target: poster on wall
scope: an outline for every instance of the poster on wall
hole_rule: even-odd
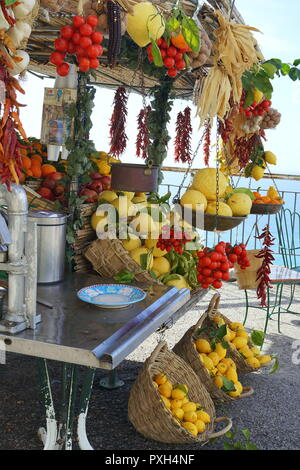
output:
[[[44,99],[41,134],[41,141],[43,144],[59,146],[59,147],[65,144],[67,138],[73,135],[73,120],[67,116],[68,106],[76,101],[77,95],[77,90],[71,89],[45,88],[44,95]]]

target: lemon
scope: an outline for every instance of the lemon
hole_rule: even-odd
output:
[[[227,351],[222,345],[221,343],[217,343],[216,346],[215,352],[217,353],[220,359],[221,360],[226,357]]]
[[[167,379],[167,378],[166,374],[158,374],[154,377],[154,381],[159,385],[163,385],[162,384],[166,383]]]
[[[246,361],[251,367],[255,368],[259,368],[260,366],[260,362],[257,358],[253,357],[249,357],[251,358],[247,358]]]
[[[210,353],[211,351],[211,347],[208,341],[204,339],[197,339],[196,341],[196,345],[198,352],[203,353]]]
[[[244,324],[242,324],[238,322],[234,322],[230,323],[230,329],[234,331],[243,330],[245,329],[243,325]]]
[[[195,425],[197,429],[198,433],[202,433],[204,432],[206,427],[205,422],[199,419],[195,422]]]
[[[233,367],[229,367],[226,373],[226,378],[231,381],[235,383],[238,381],[238,376],[236,371]]]
[[[183,411],[186,412],[194,411],[195,412],[197,408],[197,405],[193,402],[186,402],[188,403],[184,403],[182,406]]]
[[[270,164],[275,165],[277,164],[277,158],[275,154],[269,151],[266,151],[264,154],[265,161]]]
[[[232,211],[233,216],[248,216],[250,213],[252,206],[252,201],[250,197],[246,194],[244,193],[238,193],[234,194],[229,198],[227,202],[230,207]]]
[[[110,203],[111,202],[118,198],[117,194],[114,191],[106,190],[99,194],[98,200],[104,200]]]
[[[157,41],[165,32],[165,21],[157,8],[150,2],[143,1],[132,6],[130,14],[127,14],[127,32],[131,38],[138,46],[143,47],[147,46],[150,42],[150,37]]]
[[[146,196],[142,197],[134,196],[136,197],[133,197],[132,201],[134,204],[138,204],[145,203],[146,201]]]
[[[272,357],[268,355],[264,355],[260,357],[259,356],[259,360],[260,364],[264,364],[269,363],[272,359]]]
[[[236,333],[236,337],[240,337],[244,338],[248,340],[249,336],[247,332],[244,330],[238,330]]]
[[[175,279],[167,282],[166,285],[175,287],[179,290],[184,289],[190,289],[190,288],[185,278],[182,276],[178,274],[177,275],[178,279]]]
[[[254,92],[254,102],[257,104],[259,104],[262,100],[264,96],[263,92],[259,91],[261,90],[255,89]]]
[[[170,398],[171,396],[172,390],[168,384],[163,384],[158,387],[159,394],[160,393],[163,397],[167,398]]]
[[[209,414],[203,410],[200,410],[196,412],[197,414],[197,418],[202,421],[206,424],[211,422],[211,419]]]
[[[134,192],[122,191],[119,194],[121,197],[122,195],[127,197],[131,202],[133,198],[135,193]]]
[[[183,400],[185,397],[187,393],[186,391],[186,393],[182,390],[178,388],[176,388],[172,390],[172,398],[174,399]]]
[[[280,199],[280,196],[277,190],[272,186],[271,186],[268,191],[266,195],[272,199]]]
[[[216,200],[217,188],[217,170],[214,168],[205,168],[198,171],[195,176],[192,183],[192,189],[194,189],[201,192],[207,199],[212,201]],[[228,185],[226,178],[221,171],[219,173],[219,197],[222,198]]]
[[[198,353],[199,358],[204,365],[204,360],[203,356],[206,355],[204,353],[200,353],[199,355]]]
[[[264,172],[265,172],[264,168],[261,167],[257,165],[256,164],[252,170],[252,174],[251,174],[253,178],[257,181],[261,180],[264,176]]]
[[[244,347],[245,346],[247,346],[247,339],[242,337],[236,337],[232,342],[238,350]]]
[[[101,216],[97,215],[97,211],[92,215],[91,220],[91,225],[94,230],[100,232],[99,228],[100,228],[100,225],[102,226],[101,222],[106,219],[107,221],[107,217],[105,216]],[[99,226],[97,225],[100,224]],[[97,226],[98,228],[97,230]]]
[[[171,401],[171,409],[177,409],[182,407],[182,400],[178,399],[174,399],[172,400]]]
[[[145,241],[145,245],[148,249],[152,249],[152,253],[154,257],[162,257],[166,255],[168,251],[164,250],[160,250],[162,249],[156,247],[158,240],[159,239],[146,239]]]
[[[170,389],[171,387],[171,391],[173,387],[172,383],[168,380],[165,382],[165,386],[166,384]]]
[[[168,260],[162,256],[163,257],[155,258],[154,259],[154,260],[152,269],[158,272],[159,274],[160,275],[169,273],[171,269],[171,266]]]
[[[171,408],[170,400],[164,396],[162,395],[161,394],[161,398],[163,402],[168,409],[172,409]]]
[[[243,387],[241,383],[238,380],[234,385],[236,390],[233,392],[229,392],[229,395],[232,397],[239,397],[243,391]]]
[[[207,369],[210,370],[214,368],[214,365],[211,359],[207,356],[206,356],[202,359],[204,359],[204,364]]]
[[[211,376],[215,376],[218,372],[218,370],[215,366],[214,368],[210,369],[210,374]]]
[[[221,317],[214,317],[213,320],[214,323],[218,325],[224,325],[225,323],[224,319]]]
[[[184,398],[183,397],[182,403],[183,405],[189,403],[189,400],[187,396]]]
[[[196,426],[194,426],[196,425],[190,422],[185,422],[184,424],[183,422],[183,427],[193,435],[196,436],[198,435],[198,431]]]
[[[141,236],[145,238],[149,238],[149,237],[154,239],[159,236],[159,224],[155,222],[149,214],[144,213],[140,213],[138,216],[133,219],[130,223],[130,227]]]
[[[255,356],[259,356],[260,354],[260,350],[256,347],[252,347],[250,348],[254,355]]]
[[[116,199],[113,200],[111,204],[117,210],[120,217],[123,218],[134,215],[134,207],[130,200],[124,196],[121,196]]]
[[[222,388],[223,386],[223,380],[221,376],[216,376],[214,379],[214,383],[218,388]]]
[[[221,362],[217,365],[218,372],[219,371],[221,374],[225,374],[228,368],[229,367],[225,364]]]
[[[234,361],[230,358],[225,358],[221,360],[221,363],[223,363],[227,365],[227,367],[231,367],[236,368],[236,365]]]
[[[197,415],[195,411],[187,411],[185,412],[184,413],[184,418],[183,416],[184,421],[191,422],[191,423],[195,423],[197,420]]]
[[[176,409],[172,409],[172,413],[174,417],[181,421],[182,420],[183,420],[184,415],[184,411],[180,408],[174,408]]]
[[[232,210],[229,205],[223,202],[219,201],[218,211],[218,215],[223,216],[232,217]],[[209,202],[207,208],[205,212],[207,214],[216,214],[217,212],[217,203],[213,201],[214,202]]]
[[[97,163],[97,164],[99,172],[101,175],[106,176],[110,174],[111,170],[111,166],[107,163],[104,161],[102,160]]]
[[[227,326],[227,333],[224,337],[223,339],[228,342],[230,342],[236,337],[236,333],[233,331]]]
[[[121,240],[122,243],[125,249],[129,252],[141,247],[142,243],[139,237],[134,234],[128,234],[128,238],[130,239],[125,240]]]
[[[196,211],[196,210],[204,212],[206,210],[207,206],[207,202],[206,198],[201,192],[194,189],[190,189],[185,193],[184,193],[180,200],[180,202],[181,206],[190,205],[192,209]]]
[[[147,255],[147,265],[148,263],[147,269],[152,269],[153,263],[153,256],[148,249],[144,247],[140,247],[130,251],[130,255],[133,260],[139,265],[141,266],[143,263],[142,264],[142,259],[145,258],[146,260],[146,257],[141,258],[143,254],[144,255]]]
[[[214,366],[218,366],[216,365],[220,362],[220,358],[218,354],[216,353],[218,352],[212,352],[208,354],[208,359],[209,357],[212,361]]]
[[[238,350],[240,351],[239,352],[247,359],[253,357],[254,355],[253,353],[247,345],[242,348]]]

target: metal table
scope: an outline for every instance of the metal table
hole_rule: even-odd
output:
[[[87,438],[85,425],[89,402],[95,374],[97,368],[113,371],[117,366],[149,336],[163,326],[172,324],[206,294],[205,290],[192,297],[188,289],[180,290],[164,286],[156,286],[145,288],[148,294],[145,300],[128,308],[113,310],[103,309],[81,302],[76,295],[77,291],[83,287],[105,281],[97,275],[72,273],[67,275],[65,281],[55,285],[39,286],[38,291],[39,310],[42,320],[35,330],[26,330],[16,335],[0,334],[0,340],[4,341],[7,352],[20,353],[38,358],[41,383],[41,389],[45,404],[47,429],[40,428],[39,434],[44,443],[44,449],[61,449],[64,445],[67,450],[72,449],[74,423],[77,416],[77,431],[76,438],[81,449],[86,450],[92,449]],[[55,413],[48,368],[47,359],[60,361],[62,366],[61,389],[62,387],[61,408],[58,418]],[[77,398],[79,366],[87,367],[80,395]]]

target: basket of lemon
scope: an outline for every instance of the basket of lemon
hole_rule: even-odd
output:
[[[165,342],[161,342],[156,348],[151,355],[145,362],[131,391],[128,404],[128,416],[135,429],[144,436],[159,442],[172,443],[205,443],[211,439],[219,437],[229,431],[232,426],[231,418],[216,418],[214,405],[206,389],[194,372],[186,362],[169,350]],[[225,426],[222,430],[214,432],[216,425],[220,422],[226,422]]]
[[[208,309],[195,326],[191,327],[173,349],[174,352],[185,360],[192,368],[205,386],[213,399],[219,402],[229,402],[234,400],[251,396],[254,392],[253,387],[244,387],[239,380],[237,366],[232,356],[231,351],[226,340],[226,325],[217,325],[208,319],[210,314],[217,308],[217,300],[218,294],[211,299]]]
[[[242,324],[238,322],[232,322],[225,316],[221,314],[218,310],[220,299],[220,294],[214,294],[216,295],[212,298],[211,307],[202,320],[202,327],[213,328],[216,333],[221,328],[226,328],[226,334],[222,339],[227,343],[228,349],[228,356],[235,362],[238,374],[243,374],[253,372],[260,368],[269,366],[273,358],[269,355],[262,355],[256,345],[251,341],[251,337],[247,332]]]

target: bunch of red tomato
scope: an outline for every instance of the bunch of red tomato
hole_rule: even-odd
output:
[[[229,260],[232,264],[238,263],[239,264],[241,269],[244,270],[249,267],[250,267],[251,264],[249,259],[248,256],[245,244],[237,244],[233,247],[230,243],[226,243],[226,246],[225,251]]]
[[[175,45],[169,44],[162,38],[161,38],[156,42],[160,50],[161,55],[164,65],[167,69],[167,75],[171,78],[175,78],[179,71],[186,69],[186,63],[184,59],[184,53],[191,49],[188,48],[184,49],[178,49]],[[148,57],[149,61],[153,63],[152,45],[147,46]]]
[[[97,16],[91,15],[86,18],[77,14],[72,20],[73,25],[66,25],[61,28],[60,35],[54,42],[55,50],[51,55],[50,62],[56,65],[57,73],[62,76],[67,76],[70,68],[68,63],[65,62],[65,58],[67,54],[76,55],[80,71],[87,72],[91,69],[96,69],[100,66],[99,58],[103,53],[103,48],[101,44],[103,40],[103,36],[101,32],[95,30],[98,24],[98,20]]]
[[[255,116],[264,116],[271,106],[272,102],[268,100],[264,100],[262,101],[258,104],[254,101],[250,107],[244,108],[245,99],[246,97],[245,93],[244,93],[241,100],[239,112],[242,113],[240,114],[245,113],[245,116],[250,119],[251,118]]]
[[[164,251],[171,252],[173,248],[178,254],[183,254],[186,243],[192,241],[188,234],[186,234],[182,231],[176,231],[168,226],[164,226],[162,229],[162,234],[160,234],[156,247]]]
[[[198,264],[197,268],[198,274],[197,278],[198,282],[203,289],[207,289],[211,286],[219,290],[222,286],[222,281],[228,281],[230,278],[229,269],[233,267],[233,264],[228,258],[225,251],[226,247],[226,242],[221,242],[216,245],[214,249],[205,248],[202,252],[198,252]]]

